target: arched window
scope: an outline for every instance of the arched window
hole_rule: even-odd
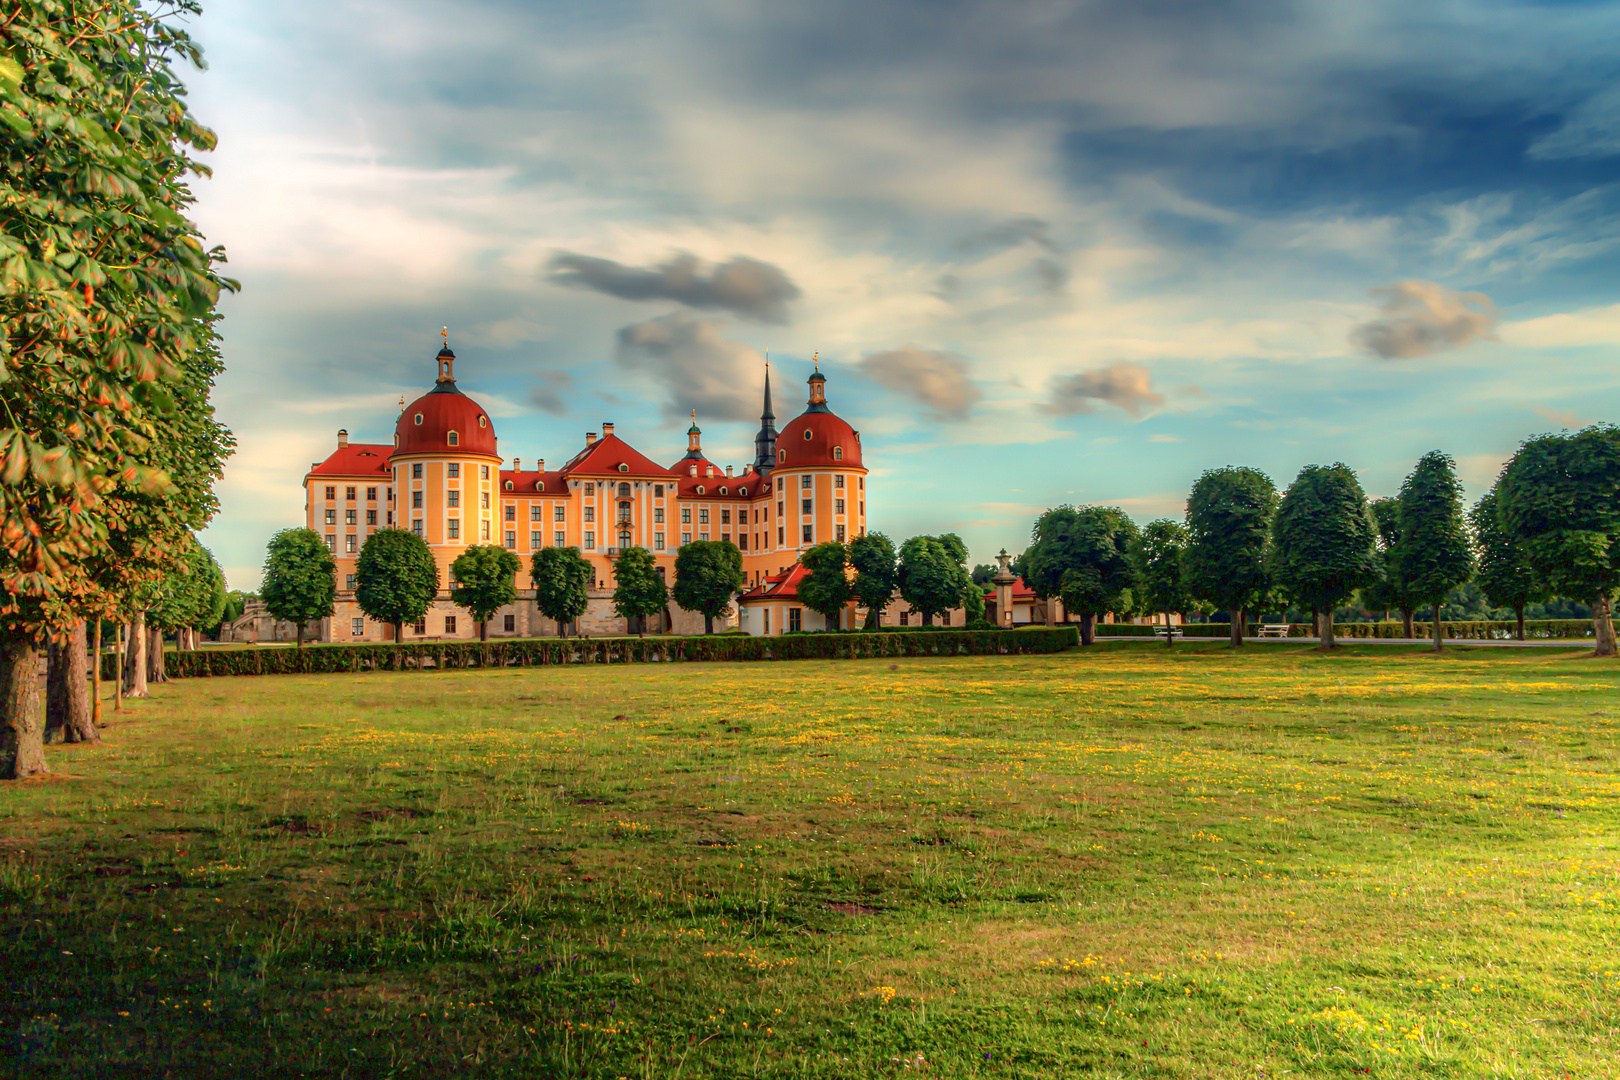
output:
[[[632,533],[628,530],[621,530],[618,535],[619,545],[621,552],[626,549],[632,546]]]
[[[447,441],[448,445],[453,446],[459,445],[459,437],[457,432],[452,430],[447,433]]]
[[[696,493],[700,495],[704,494],[706,489],[703,485],[697,485],[695,489]]]
[[[805,441],[809,441],[813,438],[813,434],[810,429],[806,428],[803,434]]]
[[[722,495],[727,495],[728,491],[727,487],[722,485],[718,489],[718,493]]]
[[[514,483],[509,480],[505,482],[505,490],[511,491],[514,490]]]
[[[835,446],[833,449],[833,458],[836,460],[843,460],[843,452],[841,446]]]
[[[618,470],[622,473],[628,473],[628,467],[627,463],[620,463],[618,466]]]
[[[738,495],[746,497],[748,492],[746,487],[738,488]]]
[[[618,496],[621,498],[628,498],[631,494],[631,489],[628,483],[621,482],[618,486]]]
[[[545,485],[543,481],[536,481],[535,485],[535,489],[539,491],[545,491]]]
[[[414,417],[414,422],[417,426],[421,426],[423,424],[424,420],[423,414],[417,413]]]
[[[785,463],[786,457],[786,449],[779,449],[779,463]]]
[[[484,428],[487,427],[487,417],[481,414],[478,418],[478,423],[480,428]]]

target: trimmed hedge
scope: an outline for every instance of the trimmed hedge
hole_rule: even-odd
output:
[[[1444,636],[1449,639],[1468,640],[1512,640],[1517,627],[1513,621],[1466,620],[1444,622]],[[1589,620],[1527,620],[1525,624],[1526,638],[1538,640],[1593,637],[1593,622]],[[1399,638],[1404,636],[1404,625],[1399,622],[1334,623],[1334,634],[1340,638]],[[1153,637],[1155,628],[1147,625],[1099,623],[1096,628],[1097,637]],[[1198,623],[1181,626],[1185,637],[1229,638],[1230,630],[1228,623]],[[1314,637],[1317,631],[1311,624],[1290,624],[1289,637]],[[1430,622],[1413,622],[1414,634],[1421,639],[1432,639],[1432,630]],[[1251,622],[1248,627],[1250,636],[1257,636],[1260,623]]]
[[[1077,627],[1055,627],[1017,630],[942,631],[908,634],[818,634],[772,637],[729,635],[596,639],[510,639],[485,642],[431,642],[414,644],[326,645],[167,653],[165,670],[170,677],[253,675],[546,666],[564,664],[839,659],[952,655],[1044,654],[1063,651],[1079,644]],[[114,678],[116,656],[103,656],[103,678]]]

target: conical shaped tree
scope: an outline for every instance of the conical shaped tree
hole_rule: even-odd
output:
[[[1426,454],[1402,486],[1399,498],[1400,533],[1393,553],[1403,590],[1419,605],[1434,605],[1433,636],[1435,651],[1443,649],[1442,605],[1447,594],[1472,576],[1473,562],[1464,516],[1461,484],[1456,477],[1454,463],[1450,456],[1438,450]]]
[[[1341,462],[1331,466],[1310,465],[1303,468],[1280,502],[1273,527],[1272,578],[1279,588],[1319,618],[1322,648],[1334,648],[1333,609],[1376,578],[1379,569],[1375,543],[1375,529],[1364,493],[1353,471]]]
[[[1185,577],[1184,584],[1190,596],[1227,611],[1231,619],[1231,645],[1242,646],[1244,613],[1265,599],[1270,585],[1267,568],[1272,522],[1279,501],[1274,485],[1265,474],[1254,468],[1230,467],[1206,471],[1195,484],[1188,498],[1186,521],[1187,539],[1183,566]]]

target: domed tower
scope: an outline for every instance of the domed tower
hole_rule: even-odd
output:
[[[438,370],[435,387],[404,408],[396,424],[395,445],[389,461],[394,480],[397,525],[423,536],[439,563],[441,588],[448,589],[450,563],[469,545],[493,543],[498,531],[500,459],[494,429],[485,410],[457,389],[454,373],[455,356],[447,341],[436,357]],[[429,625],[428,634],[467,635]]]
[[[826,540],[847,541],[866,532],[866,470],[862,464],[860,434],[828,407],[825,391],[826,378],[817,368],[808,380],[809,394],[806,411],[786,425],[775,438],[775,457],[771,478],[775,490],[781,542],[789,551],[803,550]]]

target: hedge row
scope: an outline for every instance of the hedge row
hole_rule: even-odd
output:
[[[829,659],[946,655],[1040,654],[1060,652],[1078,644],[1078,629],[1071,626],[1017,630],[949,631],[903,634],[834,634],[768,638],[734,635],[593,639],[508,639],[486,642],[433,642],[412,644],[328,645],[168,653],[164,664],[169,677],[184,677],[545,666],[566,664]],[[116,657],[103,656],[103,678],[114,677]]]
[[[1510,640],[1516,635],[1516,624],[1511,621],[1468,620],[1443,622],[1444,636],[1449,639],[1476,640]],[[1589,638],[1593,636],[1592,620],[1526,620],[1525,627],[1527,639]],[[1401,622],[1334,623],[1334,634],[1341,638],[1402,638],[1406,632]],[[1133,624],[1097,624],[1097,636],[1152,637],[1155,630],[1153,626]],[[1226,638],[1231,634],[1228,623],[1198,623],[1181,626],[1184,636]],[[1289,629],[1289,637],[1315,637],[1317,630],[1310,624],[1293,623]],[[1432,637],[1432,623],[1416,621],[1412,626],[1416,637],[1427,640]],[[1250,622],[1247,633],[1257,635],[1261,624]]]

